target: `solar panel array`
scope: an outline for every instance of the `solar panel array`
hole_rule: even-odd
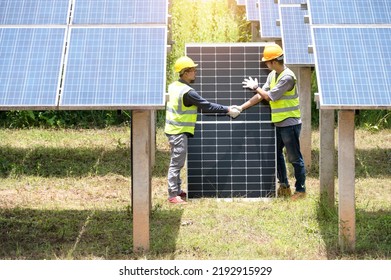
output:
[[[311,22],[311,28],[315,59],[321,108],[362,109],[376,109],[391,108],[391,86],[387,76],[391,68],[390,48],[391,28],[391,2],[383,0],[338,1],[334,0],[330,1],[310,0],[308,5]]]
[[[167,0],[63,0],[56,1],[45,0],[5,0],[0,2],[0,49],[2,56],[0,56],[0,109],[122,109],[138,107],[164,107],[166,65],[167,19],[168,5]]]
[[[276,182],[275,160],[275,130],[270,120],[270,106],[262,103],[244,111],[237,119],[232,119],[224,114],[218,116],[214,114],[199,114],[194,138],[189,139],[188,148],[187,173],[188,179],[188,198],[206,197],[231,198],[239,197],[250,198],[268,197],[274,195]],[[226,105],[239,105],[251,97],[252,93],[242,87],[242,82],[245,77],[251,76],[260,79],[260,84],[265,82],[269,70],[260,66],[259,59],[264,47],[262,44],[219,44],[213,45],[192,44],[186,46],[186,54],[199,64],[198,68],[197,79],[193,86],[203,97],[210,101]]]

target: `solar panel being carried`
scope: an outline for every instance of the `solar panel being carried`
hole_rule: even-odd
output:
[[[25,107],[41,109],[47,108],[54,109],[57,104],[57,96],[61,72],[61,63],[64,50],[64,42],[66,27],[62,28],[0,28],[0,107],[5,109],[15,107],[21,109]]]
[[[194,138],[189,138],[187,167],[188,177],[188,198],[206,197],[227,198],[241,197],[246,198],[256,198],[273,196],[275,191],[276,174],[275,169],[275,130],[270,120],[270,107],[266,104],[261,103],[244,111],[237,119],[230,119],[227,115],[219,116],[212,114],[199,114]],[[193,85],[195,90],[211,102],[215,102],[226,105],[241,104],[251,97],[252,93],[242,87],[242,80],[248,76],[257,77],[261,83],[265,83],[269,70],[260,66],[260,54],[263,53],[264,44],[248,43],[244,44],[230,44],[202,45],[192,44],[186,46],[186,54],[199,64],[198,69],[197,80]]]
[[[391,28],[373,26],[369,25],[366,27],[357,27],[353,26],[337,27],[312,27],[312,31],[314,40],[314,52],[316,59],[316,68],[320,98],[320,106],[323,108],[353,108],[366,109],[391,108],[391,83],[389,77],[389,73],[391,73]]]
[[[308,52],[308,46],[312,44],[310,25],[304,23],[304,17],[307,13],[307,10],[301,9],[300,5],[284,5],[280,4],[279,6],[280,14],[281,30],[284,53],[284,61],[286,65],[309,66],[314,66],[314,55]]]

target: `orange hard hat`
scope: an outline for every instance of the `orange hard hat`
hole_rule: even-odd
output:
[[[193,60],[190,58],[186,56],[181,56],[183,57],[178,58],[175,63],[174,66],[174,70],[177,74],[178,73],[187,68],[191,68],[199,66],[197,65],[199,64],[195,64]]]
[[[272,60],[277,58],[283,55],[283,51],[281,47],[278,45],[276,44],[272,44],[274,45],[269,45],[265,46],[262,59],[263,62]]]

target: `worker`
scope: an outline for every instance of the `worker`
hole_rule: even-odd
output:
[[[244,110],[256,104],[262,100],[268,101],[271,108],[271,120],[276,129],[277,153],[277,177],[279,181],[279,187],[277,191],[279,196],[290,197],[293,201],[306,196],[306,188],[305,184],[306,176],[306,172],[303,158],[301,153],[299,140],[302,123],[299,105],[299,98],[296,83],[296,76],[289,68],[285,66],[283,52],[282,48],[276,44],[266,45],[264,49],[262,60],[271,71],[268,76],[266,82],[261,89],[256,78],[248,77],[242,83],[244,88],[248,88],[254,92],[254,96],[238,107],[239,111]],[[286,148],[287,159],[293,165],[295,180],[295,192],[292,196],[288,180],[284,154],[282,150]]]
[[[168,202],[174,204],[186,204],[186,198],[187,194],[182,190],[180,174],[181,170],[184,166],[187,154],[188,137],[194,136],[195,126],[197,118],[197,112],[204,113],[223,113],[235,119],[241,113],[236,106],[226,106],[208,101],[199,95],[190,85],[196,80],[197,66],[191,58],[187,56],[183,56],[176,60],[174,67],[174,71],[180,75],[178,80],[169,85],[168,91],[169,95],[169,100],[166,106],[166,120],[164,132],[167,136],[170,147],[170,163],[168,171]]]

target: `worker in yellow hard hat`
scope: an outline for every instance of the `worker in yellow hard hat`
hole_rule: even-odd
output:
[[[241,112],[234,106],[227,106],[209,102],[198,94],[190,85],[195,81],[197,71],[196,67],[198,66],[191,58],[184,56],[176,60],[174,67],[174,71],[179,74],[179,79],[168,86],[169,100],[166,105],[166,120],[164,132],[167,135],[171,150],[171,156],[168,174],[168,202],[175,204],[185,204],[186,194],[181,187],[182,181],[180,177],[180,173],[186,161],[188,137],[192,137],[194,134],[198,111],[202,113],[224,113],[235,119]]]
[[[290,186],[288,181],[283,148],[285,147],[287,154],[288,161],[293,165],[295,180],[295,192],[292,196],[293,201],[299,198],[305,197],[306,191],[305,183],[306,177],[306,172],[303,158],[300,149],[300,143],[299,139],[302,125],[301,115],[299,105],[299,97],[296,84],[296,76],[290,69],[285,66],[283,52],[282,48],[276,44],[266,45],[261,59],[271,71],[268,76],[265,84],[261,87],[259,87],[257,78],[250,77],[242,82],[244,88],[248,88],[256,93],[254,96],[240,106],[239,110],[244,110],[256,104],[262,100],[268,101],[271,108],[271,120],[274,124],[276,128],[277,146],[277,175],[280,185],[278,191],[279,196],[291,196]]]

